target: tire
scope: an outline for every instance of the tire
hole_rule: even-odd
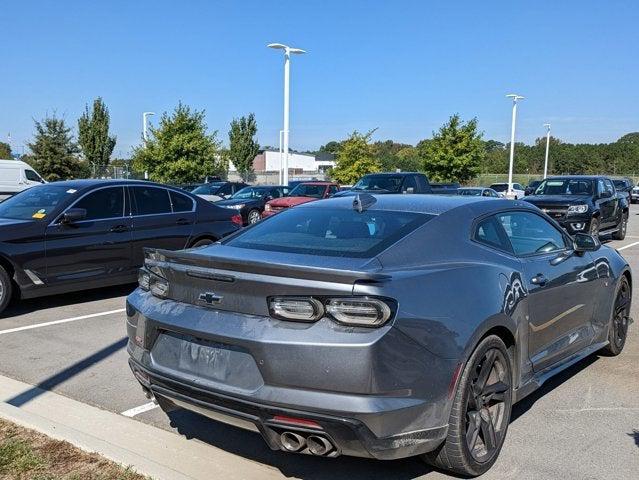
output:
[[[214,240],[208,238],[204,238],[199,240],[192,245],[191,248],[195,248],[205,246],[214,243]]]
[[[590,223],[590,226],[589,231],[590,235],[597,237],[599,236],[599,229],[600,223],[598,217],[593,217]]]
[[[495,462],[503,445],[510,420],[512,404],[512,370],[510,356],[504,343],[498,336],[492,335],[482,340],[471,356],[466,365],[457,387],[450,416],[447,438],[437,450],[423,455],[424,460],[435,467],[466,476],[478,476],[488,471]]]
[[[0,312],[4,311],[8,305],[11,300],[13,293],[13,285],[10,277],[4,267],[0,266]]]
[[[623,274],[618,286],[610,322],[608,337],[609,344],[601,350],[601,353],[607,356],[616,356],[620,354],[624,348],[627,336],[627,332],[629,323],[629,315],[631,304],[631,288],[626,276]]]
[[[247,215],[247,221],[249,225],[255,224],[261,220],[261,214],[259,210],[256,209],[250,210]]]
[[[617,231],[613,232],[612,238],[615,240],[624,240],[626,236],[628,219],[628,213],[623,213],[620,222],[617,226]]]

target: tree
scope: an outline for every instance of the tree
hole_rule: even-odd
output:
[[[28,144],[31,154],[26,156],[25,160],[30,164],[48,181],[53,181],[86,177],[88,173],[87,164],[79,160],[77,156],[79,150],[71,132],[71,128],[66,125],[64,120],[54,116],[45,118],[41,121],[35,121],[35,133],[33,142]]]
[[[150,127],[150,139],[134,149],[132,157],[134,169],[138,171],[147,171],[152,180],[163,182],[186,183],[201,181],[208,176],[224,174],[223,163],[216,131],[208,135],[204,111],[192,110],[180,102],[171,115],[164,113],[157,128]]]
[[[0,159],[11,159],[13,158],[10,145],[8,143],[0,142]]]
[[[109,135],[110,116],[108,109],[101,98],[99,97],[94,100],[92,112],[90,113],[87,105],[83,114],[78,121],[78,142],[85,160],[95,169],[101,169],[107,166],[116,143],[116,137]]]
[[[336,165],[330,172],[331,177],[336,181],[342,184],[348,185],[352,185],[362,176],[369,173],[380,171],[382,167],[380,162],[374,156],[370,142],[372,131],[364,134],[354,131],[347,139],[342,141],[336,157]]]
[[[616,142],[621,143],[639,144],[639,132],[633,132],[627,134],[623,136]]]
[[[244,181],[248,181],[253,173],[253,162],[259,151],[259,145],[254,138],[257,133],[257,127],[254,114],[250,113],[247,117],[242,117],[239,119],[234,119],[231,123],[229,134],[229,142],[228,158],[233,164]]]
[[[467,182],[476,176],[485,154],[485,150],[481,134],[477,132],[477,119],[474,118],[465,123],[460,119],[459,115],[453,115],[440,129],[437,133],[433,132],[433,137],[431,141],[421,148],[420,154],[423,160],[423,169],[433,181],[457,181],[461,183]]]
[[[330,141],[324,145],[320,146],[319,150],[317,151],[322,152],[334,154],[336,155],[338,152],[341,144],[337,141]]]

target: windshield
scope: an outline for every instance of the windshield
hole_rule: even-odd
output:
[[[351,190],[382,190],[392,192],[399,192],[402,184],[403,178],[402,176],[376,175],[367,175],[360,179]]]
[[[297,196],[300,197],[304,197],[323,198],[326,189],[326,185],[308,184],[299,184],[290,192],[289,196],[293,197]]]
[[[197,188],[193,189],[191,193],[196,194],[215,194],[224,183],[222,182],[216,182],[198,186]]]
[[[4,218],[24,220],[32,219],[41,220],[50,215],[59,205],[76,192],[76,190],[68,187],[60,186],[43,185],[33,187],[17,194],[0,203],[0,217]]]
[[[260,198],[264,196],[268,193],[270,189],[268,188],[244,187],[229,198],[236,199],[255,199]]]
[[[592,195],[594,190],[593,185],[593,181],[589,179],[560,179],[548,179],[543,181],[535,191],[535,195]]]
[[[462,189],[458,190],[458,195],[471,196],[481,196],[483,191],[482,189]]]
[[[361,213],[351,209],[319,208],[293,208],[285,211],[238,234],[227,241],[226,245],[242,248],[324,256],[363,257],[368,258],[377,254],[432,218],[434,216],[413,212],[383,211],[368,210]]]
[[[622,190],[626,188],[627,188],[626,182],[623,180],[613,180],[614,185],[617,190]]]

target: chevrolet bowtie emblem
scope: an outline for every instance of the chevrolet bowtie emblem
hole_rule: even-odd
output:
[[[215,294],[211,292],[207,292],[205,293],[201,293],[199,296],[199,302],[207,306],[212,306],[212,305],[220,303],[223,297]]]

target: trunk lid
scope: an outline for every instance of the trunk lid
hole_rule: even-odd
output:
[[[376,283],[387,281],[390,277],[380,273],[381,264],[375,259],[328,257],[252,250],[216,244],[207,247],[181,251],[145,249],[146,267],[168,280],[169,288],[168,298],[176,301],[219,310],[264,316],[269,316],[267,298],[271,296],[328,296],[351,295],[355,282]]]

